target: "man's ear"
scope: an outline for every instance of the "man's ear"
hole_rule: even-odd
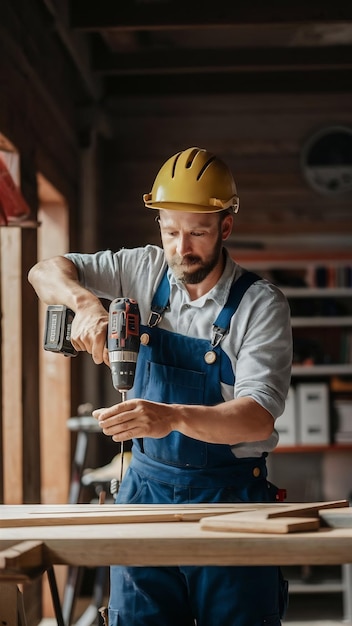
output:
[[[223,218],[221,226],[222,230],[222,240],[226,240],[230,235],[232,231],[233,225],[233,216],[232,214],[228,214]]]

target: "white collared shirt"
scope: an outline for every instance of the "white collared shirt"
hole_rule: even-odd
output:
[[[221,346],[230,359],[236,378],[234,387],[222,383],[222,394],[225,401],[238,397],[250,396],[270,412],[275,419],[282,414],[290,383],[292,359],[292,335],[289,306],[285,297],[277,287],[262,278],[249,287],[232,319],[229,332],[222,341]],[[167,266],[162,248],[150,244],[142,248],[125,249],[115,252],[109,250],[91,254],[79,254],[73,253],[65,255],[77,266],[81,284],[101,298],[109,300],[119,297],[128,297],[137,300],[141,316],[141,323],[145,325],[149,317],[152,298]],[[160,327],[178,333],[197,338],[210,339],[212,335],[212,325],[226,302],[232,282],[240,276],[245,270],[233,261],[226,252],[226,263],[224,271],[218,283],[204,296],[192,301],[185,286],[168,270],[170,286],[170,308],[165,311]],[[265,441],[238,444],[232,448],[237,457],[259,456],[264,452],[269,452],[277,445],[278,437],[275,430],[270,438]]]

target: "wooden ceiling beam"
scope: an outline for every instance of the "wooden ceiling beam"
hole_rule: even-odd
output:
[[[179,74],[197,72],[248,72],[281,70],[306,72],[311,70],[352,69],[352,46],[306,47],[292,48],[273,47],[269,48],[195,49],[174,49],[152,50],[144,49],[139,52],[123,53],[119,52],[113,53],[101,42],[95,41],[92,48],[92,70],[99,74],[123,75],[144,74]]]
[[[342,0],[314,2],[307,2],[303,0],[297,0],[293,3],[274,1],[264,3],[260,0],[255,0],[249,3],[242,1],[230,4],[225,0],[211,1],[205,0],[200,4],[182,0],[169,0],[162,3],[151,0],[143,4],[135,0],[127,3],[107,1],[95,3],[90,3],[85,0],[70,0],[70,22],[72,28],[87,31],[116,30],[162,30],[183,28],[228,27],[234,25],[254,24],[258,25],[267,24],[305,24],[314,22],[320,23],[352,20],[352,4]]]
[[[273,236],[292,235],[308,234],[315,235],[333,235],[350,236],[352,233],[352,219],[338,220],[328,220],[324,221],[311,219],[301,220],[283,220],[274,222],[269,220],[265,221],[258,220],[251,222],[237,222],[234,229],[234,233],[228,243],[229,247],[239,247],[239,242],[238,237],[242,235],[250,235],[255,239],[259,240],[265,236],[275,237]]]
[[[126,95],[174,95],[235,93],[276,93],[280,94],[291,93],[350,93],[352,89],[352,70],[324,70],[314,71],[310,70],[305,72],[295,70],[290,72],[283,71],[257,72],[212,72],[165,75],[161,76],[152,75],[106,76],[105,81],[105,92],[109,98],[116,97],[120,98]]]

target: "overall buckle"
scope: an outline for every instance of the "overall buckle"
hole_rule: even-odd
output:
[[[162,316],[160,313],[153,311],[150,312],[149,318],[147,323],[148,327],[154,327],[158,325],[162,318]]]
[[[218,346],[227,332],[227,330],[214,325],[213,326],[212,333],[211,344],[213,348]]]

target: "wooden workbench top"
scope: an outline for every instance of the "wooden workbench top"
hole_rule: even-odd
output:
[[[104,524],[80,524],[44,526],[10,527],[0,529],[0,551],[21,541],[38,540],[42,542],[44,559],[47,564],[65,564],[90,567],[116,564],[131,565],[264,565],[340,564],[352,562],[352,528],[322,528],[315,532],[308,532],[277,534],[212,531],[202,529],[198,521],[184,521],[180,523],[159,521],[159,522]],[[7,507],[2,507],[3,515]]]

